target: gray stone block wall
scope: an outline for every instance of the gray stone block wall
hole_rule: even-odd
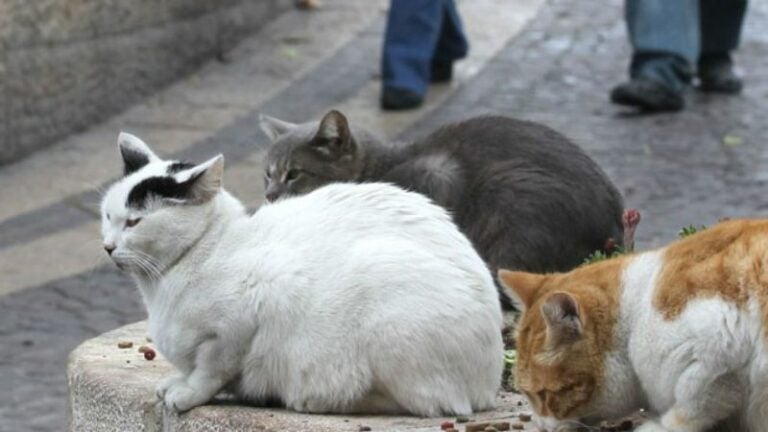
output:
[[[256,29],[292,4],[294,0],[0,0],[0,164],[14,160],[116,113],[193,70],[204,61],[230,48],[244,35]]]

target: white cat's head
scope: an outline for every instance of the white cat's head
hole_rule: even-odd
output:
[[[223,156],[219,155],[203,163],[197,165],[176,161],[161,160],[141,139],[126,133],[120,133],[118,140],[118,146],[124,162],[124,177],[112,185],[104,195],[101,206],[102,230],[104,248],[118,267],[136,276],[157,277],[183,254],[205,231],[213,215],[215,197],[222,192]]]

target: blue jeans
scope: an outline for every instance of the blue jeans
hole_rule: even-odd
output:
[[[424,95],[429,84],[432,65],[439,62],[450,63],[466,56],[468,49],[468,43],[464,35],[457,9],[453,0],[391,0],[383,50],[382,65],[382,77],[384,87],[408,90]]]
[[[696,64],[702,55],[715,54],[728,54],[738,47],[743,20],[747,6],[747,0],[625,0],[625,11],[630,39],[633,49],[633,56],[630,68],[631,78],[645,77],[661,81],[678,90],[686,87],[693,77]]]

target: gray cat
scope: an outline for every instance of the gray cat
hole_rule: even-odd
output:
[[[319,123],[293,124],[262,115],[260,126],[273,142],[266,159],[266,197],[270,202],[288,195],[303,194],[331,182],[355,182],[386,181],[426,195],[451,211],[456,222],[469,238],[494,273],[499,268],[541,272],[564,271],[581,264],[591,252],[602,249],[609,239],[622,239],[622,196],[597,164],[578,147],[562,135],[543,125],[499,116],[483,116],[444,126],[422,139],[408,145],[389,145],[368,132],[351,129],[344,115],[337,111],[330,111]],[[509,306],[507,299],[502,295],[504,306]]]

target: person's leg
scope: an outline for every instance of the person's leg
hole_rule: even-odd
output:
[[[625,13],[633,54],[630,66],[630,82],[617,87],[612,93],[612,100],[617,103],[636,106],[651,110],[680,110],[684,104],[683,93],[690,83],[693,75],[693,66],[697,60],[700,48],[699,11],[699,0],[625,0]]]
[[[382,76],[384,91],[382,95],[382,105],[386,108],[401,108],[397,106],[388,107],[386,101],[388,94],[409,94],[413,97],[403,109],[419,105],[429,83],[431,63],[442,25],[445,0],[391,0],[385,37],[382,59]]]
[[[452,69],[454,61],[464,58],[467,54],[469,49],[469,45],[464,33],[462,23],[455,4],[453,0],[449,0],[445,2],[443,13],[443,20],[439,38],[437,44],[432,61],[430,80],[433,82],[444,82],[449,81],[452,77]]]
[[[702,47],[700,56],[698,60],[698,70],[702,90],[729,93],[738,93],[742,87],[742,81],[734,74],[731,54],[739,45],[741,30],[747,6],[747,0],[701,0],[701,14],[700,18]]]

